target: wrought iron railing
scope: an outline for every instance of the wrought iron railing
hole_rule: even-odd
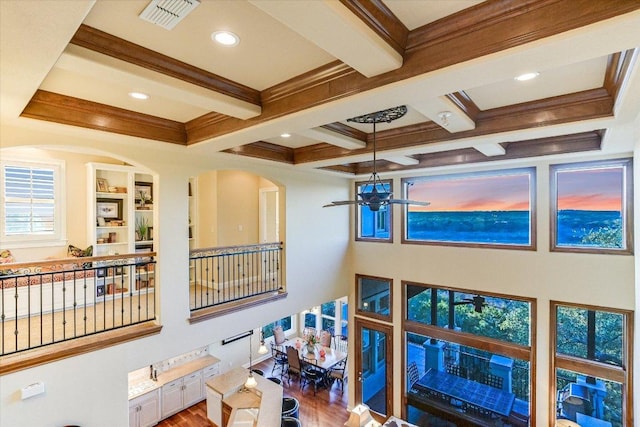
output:
[[[199,249],[190,251],[190,309],[193,311],[255,296],[278,293],[284,289],[282,269],[282,258],[283,246],[281,242]]]
[[[65,259],[44,262],[0,264],[0,355],[6,355],[120,328],[154,320],[156,316],[155,291],[155,253]]]

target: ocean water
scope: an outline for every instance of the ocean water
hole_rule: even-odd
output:
[[[588,234],[592,232],[601,232],[605,230],[620,230],[622,226],[622,216],[620,211],[600,211],[578,210],[563,210],[558,212],[557,225],[557,245],[584,246],[595,246],[591,244],[582,243],[582,239]],[[619,238],[614,245],[608,247],[622,247],[622,234],[619,232]]]
[[[408,216],[408,239],[417,240],[476,243],[524,245],[530,244],[530,216],[528,211],[473,211],[469,212],[410,212]],[[558,213],[558,245],[589,246],[581,242],[583,237],[593,231],[597,231],[607,228],[619,228],[621,224],[621,213],[614,211],[591,211],[563,210]]]

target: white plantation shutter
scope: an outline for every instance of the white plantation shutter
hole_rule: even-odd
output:
[[[62,228],[60,224],[59,188],[60,164],[45,164],[5,161],[2,165],[2,240],[22,243],[55,241],[61,238]]]
[[[55,205],[54,170],[50,168],[34,168],[14,166],[5,166],[4,170],[5,184],[5,234],[9,236],[19,234],[54,233]]]

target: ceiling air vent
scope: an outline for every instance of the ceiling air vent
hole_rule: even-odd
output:
[[[200,4],[199,0],[152,0],[149,4],[139,16],[144,20],[160,26],[168,30],[172,29],[187,15]]]

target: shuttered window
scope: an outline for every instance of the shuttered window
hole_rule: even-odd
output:
[[[20,243],[21,247],[32,243],[52,242],[61,239],[63,234],[61,223],[60,196],[60,164],[44,164],[6,161],[2,163],[2,233],[3,241]]]

